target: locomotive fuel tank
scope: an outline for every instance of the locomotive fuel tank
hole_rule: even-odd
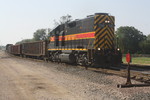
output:
[[[63,53],[59,55],[59,60],[60,58],[61,62],[70,63],[75,63],[76,61],[75,56],[73,54],[69,54]]]

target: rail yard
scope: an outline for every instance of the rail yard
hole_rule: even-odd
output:
[[[139,65],[129,65],[131,61],[131,54],[128,52],[126,56],[126,60],[128,64],[123,64],[122,59],[122,52],[118,45],[118,42],[114,32],[115,26],[115,17],[107,13],[95,13],[94,15],[90,15],[83,19],[79,19],[61,24],[54,28],[49,34],[48,40],[25,42],[18,44],[7,44],[5,52],[3,51],[0,52],[0,60],[1,64],[0,69],[0,73],[2,77],[0,77],[1,86],[3,91],[0,92],[0,99],[5,100],[71,100],[140,100],[138,99],[149,100],[150,98],[150,65],[145,66]]]
[[[27,0],[1,0],[0,5],[1,9],[0,28],[0,100],[150,100],[150,24],[149,20],[150,16],[149,9],[150,0],[140,1],[142,0],[124,0],[120,1],[118,0],[114,1],[110,0],[77,0],[73,1],[69,0],[30,0],[30,2]]]
[[[148,86],[144,86],[145,83],[141,82],[137,80],[132,80],[132,84],[136,85],[139,84],[144,85],[139,87],[121,88],[117,88],[117,84],[124,84],[126,81],[125,75],[126,75],[124,68],[120,69],[112,68],[112,69],[90,68],[89,67],[87,71],[83,66],[78,66],[61,63],[49,62],[48,63],[43,61],[44,60],[37,60],[29,58],[21,58],[23,57],[9,55],[3,51],[0,51],[0,60],[1,64],[0,69],[0,75],[1,73],[0,82],[1,86],[0,97],[1,100],[52,100],[102,100],[100,99],[107,100],[140,100],[138,99],[149,100],[150,98],[150,87]],[[147,75],[147,78],[149,78],[149,71],[143,69],[142,71],[138,69],[138,73],[136,75],[140,76],[139,72]],[[132,70],[137,71],[133,69],[131,69],[131,75],[132,79],[135,74],[134,73],[133,75]],[[124,75],[124,77],[121,76]]]

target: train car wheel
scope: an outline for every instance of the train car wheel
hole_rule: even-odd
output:
[[[77,64],[82,65],[88,66],[89,64],[88,63],[88,59],[86,54],[79,54],[76,59]]]
[[[82,62],[81,56],[83,55],[79,54],[76,58],[76,63],[79,65],[83,65]]]

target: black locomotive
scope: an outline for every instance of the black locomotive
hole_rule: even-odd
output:
[[[114,29],[115,25],[114,21],[115,21],[114,17],[109,15],[106,13],[96,13],[95,15],[87,16],[89,17],[79,20],[77,20],[67,23],[58,26],[51,32],[50,41],[48,48],[49,56],[50,60],[55,61],[72,63],[76,63],[82,65],[116,65],[121,64],[122,60],[121,52],[120,52],[118,48],[115,48],[114,41]]]
[[[75,63],[81,65],[92,65],[90,66],[96,65],[107,66],[116,65],[120,65],[122,62],[122,55],[120,50],[115,45],[115,37],[114,33],[115,21],[114,16],[110,16],[109,14],[105,13],[96,13],[96,14],[89,16],[86,18],[78,20],[75,20],[68,23],[62,24],[58,26],[54,29],[51,31],[49,40],[48,42],[42,41],[41,42],[25,43],[19,45],[19,49],[21,47],[20,55],[25,56],[30,56],[47,58],[49,60],[58,62]],[[7,47],[9,51],[11,51],[9,46],[11,46],[11,48],[16,48],[15,45],[8,45]]]

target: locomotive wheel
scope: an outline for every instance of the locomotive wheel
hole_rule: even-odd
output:
[[[83,55],[79,54],[76,59],[76,61],[78,65],[82,65],[82,61],[81,56]]]
[[[83,62],[85,66],[86,66],[90,65],[88,63],[88,59],[86,54],[84,54],[83,57]]]
[[[55,60],[54,54],[52,54],[51,57],[51,61],[54,62]]]
[[[52,53],[51,56],[51,60],[54,62],[60,62],[59,56],[59,52],[54,52],[56,53]]]
[[[80,54],[78,55],[76,60],[77,64],[86,66],[90,65],[88,63],[87,55],[85,54]]]

